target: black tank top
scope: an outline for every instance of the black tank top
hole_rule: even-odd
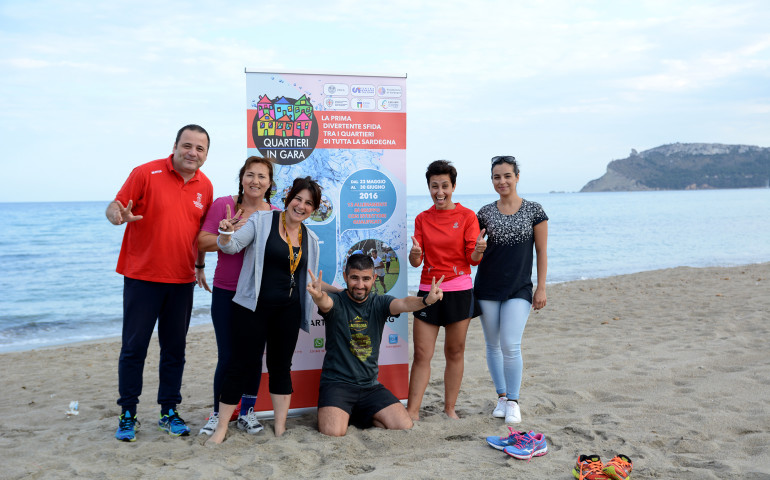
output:
[[[291,283],[290,264],[288,249],[288,244],[280,237],[279,228],[282,212],[276,211],[273,214],[271,229],[266,243],[260,292],[258,301],[274,305],[282,305],[300,301],[300,293],[299,281],[302,275],[307,275],[307,256],[308,256],[306,227],[301,225],[303,235],[302,244],[302,257],[294,275],[294,288],[290,288]],[[299,253],[299,247],[293,246],[294,256]]]

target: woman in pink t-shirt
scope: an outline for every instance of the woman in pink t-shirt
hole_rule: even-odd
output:
[[[243,251],[232,255],[222,253],[217,247],[218,225],[222,219],[229,219],[237,231],[254,212],[262,210],[281,210],[270,204],[270,196],[273,183],[273,165],[271,161],[261,157],[251,156],[246,161],[239,173],[239,188],[238,195],[220,197],[214,201],[207,214],[198,237],[199,250],[209,252],[218,251],[217,262],[213,284],[211,312],[218,348],[218,360],[214,375],[214,408],[200,434],[213,434],[219,421],[219,399],[222,385],[232,354],[232,336],[238,333],[232,331],[231,324],[232,300],[235,293],[244,255]],[[253,413],[257,392],[249,392],[242,397],[240,415],[243,424],[248,426],[247,431],[256,433],[262,429],[257,418]]]

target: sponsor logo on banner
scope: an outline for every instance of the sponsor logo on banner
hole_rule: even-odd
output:
[[[379,86],[377,90],[378,96],[383,97],[402,97],[402,86],[391,86],[385,85],[387,86]]]
[[[376,91],[375,86],[373,85],[351,85],[351,91],[353,95],[362,96],[374,96]]]
[[[348,96],[349,91],[348,85],[344,84],[324,84],[324,95]]]
[[[378,102],[378,110],[399,111],[401,110],[401,100],[397,99],[380,99]]]
[[[310,98],[304,95],[297,99],[282,96],[271,99],[266,95],[259,95],[259,101],[254,104],[257,109],[251,127],[251,134],[255,145],[262,155],[280,165],[293,165],[301,162],[311,155],[317,143],[319,132],[316,116]]]
[[[326,97],[324,100],[324,105],[327,110],[349,110],[349,99],[345,98]]]
[[[389,344],[397,344],[398,342],[398,334],[390,334],[389,337]]]
[[[324,348],[324,338],[315,338],[313,344],[314,348]]]
[[[351,106],[352,110],[375,110],[375,100],[371,98],[353,98],[351,102]]]

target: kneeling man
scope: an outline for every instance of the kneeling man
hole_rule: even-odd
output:
[[[387,317],[419,310],[442,299],[443,293],[440,287],[443,277],[436,282],[435,278],[430,292],[424,297],[410,296],[400,299],[390,296],[371,293],[375,280],[374,265],[370,256],[355,253],[348,258],[344,273],[347,290],[328,294],[321,289],[321,271],[317,278],[310,272],[312,281],[307,288],[325,321],[326,335],[326,353],[322,369],[318,405],[318,420],[320,433],[332,436],[344,436],[350,423],[364,428],[372,425],[388,429],[410,429],[414,424],[405,408],[393,394],[377,381],[380,342]]]

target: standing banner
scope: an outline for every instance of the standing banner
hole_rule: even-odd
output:
[[[407,295],[406,160],[406,76],[287,73],[268,72],[246,69],[247,97],[247,156],[261,156],[274,161],[276,185],[271,202],[281,208],[294,179],[301,176],[310,176],[322,186],[322,204],[305,223],[320,239],[320,269],[326,282],[344,287],[343,270],[346,258],[355,252],[379,256],[386,265],[384,275],[376,275],[374,291],[400,297]],[[311,323],[310,333],[300,332],[292,363],[293,394],[291,404],[292,414],[317,406],[319,379],[325,351],[325,323],[316,312]],[[379,360],[379,380],[400,399],[406,399],[408,391],[408,316],[404,314],[388,319],[383,336]],[[264,358],[262,380],[255,410],[266,412],[272,410]]]

